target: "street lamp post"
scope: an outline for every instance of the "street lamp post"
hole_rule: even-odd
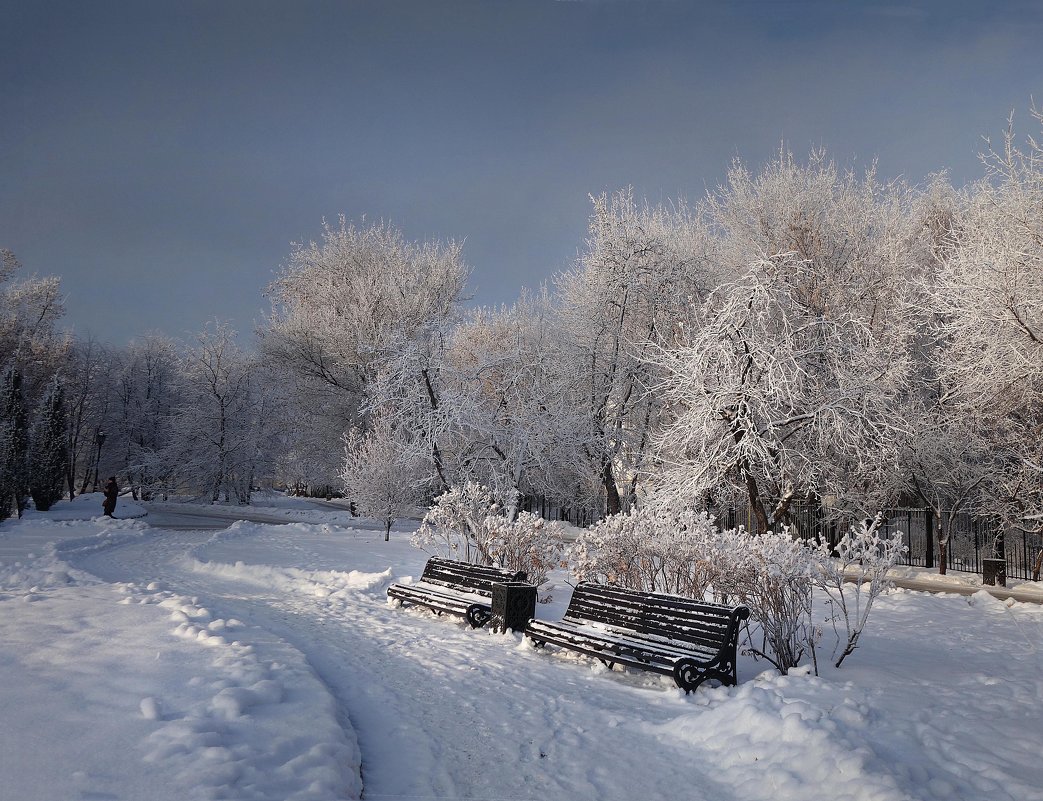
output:
[[[106,436],[106,434],[98,428],[95,436],[96,454],[94,471],[93,492],[97,491],[98,478],[101,452]]]

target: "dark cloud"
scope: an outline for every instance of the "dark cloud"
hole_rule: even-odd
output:
[[[655,200],[699,196],[717,183],[736,154],[757,165],[786,141],[798,154],[821,144],[843,162],[866,163],[879,156],[881,173],[917,179],[947,167],[958,182],[976,177],[980,134],[1000,130],[1007,113],[1041,92],[1040,12],[1030,4],[757,2],[437,2],[227,2],[17,3],[3,5],[0,38],[0,245],[14,249],[29,270],[62,275],[72,323],[118,342],[153,328],[180,336],[218,315],[248,330],[265,310],[261,292],[296,241],[318,237],[322,217],[390,218],[412,238],[465,238],[478,302],[507,302],[566,265],[582,245],[590,194],[627,185]]]

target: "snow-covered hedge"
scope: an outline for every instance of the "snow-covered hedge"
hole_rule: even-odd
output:
[[[710,588],[718,572],[719,533],[710,516],[691,510],[674,510],[667,507],[641,507],[625,513],[608,516],[584,531],[568,551],[568,559],[572,572],[578,579],[618,585],[643,591],[662,592],[702,598]]]
[[[885,575],[904,550],[900,537],[881,539],[877,523],[850,530],[834,547],[806,543],[785,532],[756,535],[743,528],[720,530],[711,517],[693,510],[651,506],[607,517],[584,531],[567,551],[567,559],[575,579],[595,581],[646,591],[664,592],[749,606],[756,630],[748,630],[747,651],[766,659],[784,674],[814,654],[823,632],[812,616],[814,594],[822,594],[830,608],[840,656],[837,666],[855,649],[875,598],[890,586]]]
[[[494,565],[526,573],[530,582],[538,586],[546,581],[548,572],[560,562],[562,554],[561,524],[549,521],[528,512],[519,512],[513,521],[505,515],[488,487],[470,481],[462,487],[453,487],[438,498],[425,515],[411,542],[417,547],[450,558],[479,564]]]

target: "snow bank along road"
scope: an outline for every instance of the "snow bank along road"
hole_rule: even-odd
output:
[[[774,799],[1001,799],[1043,801],[1038,701],[1043,695],[1043,609],[1001,603],[981,593],[969,599],[899,591],[881,600],[862,648],[838,671],[781,677],[745,656],[739,664],[740,687],[708,689],[686,697],[665,677],[614,671],[576,656],[533,650],[518,637],[471,630],[457,621],[386,604],[386,584],[421,572],[426,555],[407,546],[407,534],[393,531],[391,544],[376,533],[327,524],[235,524],[223,532],[169,531],[123,522],[124,530],[68,542],[58,555],[71,566],[60,589],[36,591],[40,603],[3,611],[0,635],[22,637],[22,647],[45,661],[62,640],[35,644],[48,614],[62,618],[106,593],[143,620],[98,618],[75,627],[75,638],[96,639],[107,664],[95,666],[99,683],[118,674],[129,689],[147,671],[165,672],[164,691],[141,698],[135,730],[113,763],[141,758],[170,788],[167,798],[322,798],[423,799]],[[106,636],[133,639],[147,626],[167,626],[169,645],[157,654],[104,644]],[[67,798],[159,798],[111,783]],[[558,575],[554,601],[537,610],[542,617],[561,617],[569,592]],[[60,659],[66,672],[92,668]],[[43,694],[25,670],[24,685]]]

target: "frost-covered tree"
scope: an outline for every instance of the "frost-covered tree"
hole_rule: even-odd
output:
[[[603,488],[606,512],[612,514],[631,504],[646,466],[651,433],[660,421],[662,406],[659,396],[646,390],[658,381],[657,364],[646,358],[650,351],[672,341],[678,327],[716,279],[710,274],[703,228],[683,204],[670,208],[637,204],[629,190],[594,198],[586,248],[574,268],[556,278],[566,336],[560,354],[573,378],[585,418],[586,438],[581,451]]]
[[[116,350],[101,344],[92,337],[73,342],[61,374],[67,412],[67,448],[68,458],[67,481],[70,500],[79,492],[85,492],[93,476],[97,455],[97,432],[104,431],[109,436],[110,413],[116,393],[118,367],[120,358]],[[125,462],[112,467],[125,471]]]
[[[968,416],[954,397],[950,373],[945,367],[949,342],[944,319],[929,300],[937,290],[938,275],[950,253],[961,224],[965,199],[949,185],[944,176],[935,176],[911,204],[909,254],[908,297],[899,297],[901,316],[910,322],[909,357],[911,361],[906,380],[906,390],[891,414],[905,422],[906,431],[898,434],[898,470],[875,470],[866,477],[877,490],[875,508],[881,508],[887,500],[898,497],[908,504],[925,505],[933,519],[938,548],[940,572],[945,573],[947,553],[955,519],[966,512],[990,513],[991,498],[995,493],[999,461],[978,416]],[[874,514],[872,503],[845,505],[843,496],[838,496],[838,508],[863,519]],[[866,487],[856,487],[855,496],[864,499],[873,497]]]
[[[256,478],[266,470],[265,455],[260,445],[264,440],[268,406],[265,402],[266,385],[259,379],[256,361],[237,346],[234,331],[219,323],[208,327],[198,336],[196,345],[185,352],[180,361],[178,403],[171,415],[169,441],[147,461],[151,473],[178,489],[187,490],[211,502],[226,501],[248,504]]]
[[[462,441],[456,420],[460,408],[449,396],[451,391],[447,384],[445,356],[445,342],[450,334],[448,327],[426,339],[414,341],[400,341],[389,347],[382,358],[380,369],[370,384],[363,410],[367,420],[377,417],[393,418],[398,426],[412,432],[416,445],[425,448],[428,456],[426,461],[431,471],[428,482],[437,492],[451,485],[457,475],[450,455],[446,453],[447,438],[455,437],[457,449]]]
[[[414,434],[382,417],[372,419],[370,429],[364,434],[354,430],[345,436],[345,458],[342,475],[346,496],[356,503],[360,514],[378,519],[384,525],[385,541],[390,540],[390,530],[395,521],[410,513],[424,501],[430,473],[427,449],[417,442]]]
[[[756,517],[760,531],[768,531],[771,520],[783,520],[793,500],[813,494],[843,494],[847,475],[837,473],[838,455],[855,458],[861,471],[896,463],[891,448],[904,425],[892,415],[905,382],[906,362],[892,340],[882,340],[841,306],[815,314],[794,296],[790,279],[804,270],[804,264],[787,255],[761,261],[741,281],[724,286],[706,306],[704,320],[687,342],[656,357],[667,376],[661,392],[676,411],[676,418],[662,430],[659,439],[663,491],[676,498],[698,499],[727,486],[746,500]]]
[[[174,483],[167,470],[173,464],[158,458],[158,454],[172,444],[174,434],[172,423],[174,412],[182,397],[181,364],[177,344],[166,337],[150,335],[131,342],[127,347],[107,355],[103,353],[97,369],[99,380],[107,386],[108,392],[100,391],[92,404],[93,433],[101,429],[107,435],[103,456],[110,469],[118,469],[127,476],[135,498],[141,496],[148,500],[152,486],[169,487]]]
[[[443,405],[449,408],[449,443],[453,446],[447,457],[454,475],[490,486],[494,494],[505,499],[507,519],[515,518],[521,496],[538,495],[564,505],[592,508],[598,496],[599,475],[592,473],[582,451],[589,441],[582,401],[569,361],[562,356],[563,333],[557,309],[546,292],[535,294],[525,293],[516,305],[495,310],[479,309],[453,332],[442,371]]]
[[[29,476],[28,487],[36,509],[46,512],[54,503],[62,498],[67,480],[68,456],[66,439],[67,425],[64,388],[56,376],[52,381],[37,412],[31,438],[28,460],[29,464]]]
[[[28,414],[22,389],[22,376],[16,366],[9,366],[4,372],[0,390],[0,520],[10,517],[12,506],[20,518],[28,496],[29,470],[28,460],[29,438],[29,427]]]
[[[344,466],[344,452],[330,446],[339,440],[359,422],[354,412],[337,403],[336,392],[317,385],[293,386],[285,380],[285,376],[271,376],[270,365],[265,363],[265,374],[269,376],[273,399],[279,410],[273,417],[272,467],[274,476],[291,491],[298,494],[324,494],[341,484],[340,476]]]
[[[821,495],[847,495],[873,473],[895,468],[898,436],[907,429],[896,410],[904,396],[910,368],[909,343],[915,328],[901,315],[902,293],[907,291],[910,250],[906,189],[879,185],[872,170],[863,179],[844,173],[817,154],[804,166],[785,153],[756,177],[738,164],[730,171],[728,184],[708,200],[708,215],[718,240],[716,256],[722,263],[721,273],[735,275],[715,289],[700,308],[695,323],[650,358],[665,375],[658,388],[674,415],[658,434],[657,448],[661,466],[660,491],[683,501],[746,501],[763,533],[777,521],[785,523],[792,502]]]
[[[60,291],[60,280],[56,277],[31,277],[13,280],[21,265],[10,250],[0,249],[0,353],[2,358],[17,367],[21,376],[25,395],[30,404],[35,404],[44,392],[48,382],[61,366],[70,345],[70,337],[56,327],[65,312]]]
[[[301,404],[311,404],[313,417],[329,417],[328,431],[340,427],[334,442],[349,428],[367,429],[368,414],[401,403],[403,414],[433,410],[438,404],[438,354],[456,314],[468,273],[456,242],[409,243],[398,229],[388,224],[349,224],[342,216],[338,226],[324,225],[322,241],[295,246],[281,275],[267,288],[273,309],[261,335],[262,348],[274,376],[283,376],[302,397]],[[437,441],[427,436],[435,469],[442,468]],[[421,427],[427,420],[422,416],[414,424]]]
[[[1003,467],[984,433],[977,428],[973,419],[963,418],[944,405],[936,405],[925,410],[915,431],[903,440],[899,457],[901,469],[897,476],[904,480],[906,492],[923,504],[934,519],[933,527],[938,547],[938,569],[940,574],[946,574],[948,548],[957,517],[968,512],[994,513],[996,493]]]
[[[933,294],[946,342],[937,367],[950,392],[949,401],[962,416],[987,433],[991,445],[1005,462],[996,496],[1003,504],[1000,510],[1009,525],[1043,531],[1043,146],[1030,136],[1024,144],[1019,142],[1010,123],[999,148],[990,148],[983,158],[987,172],[986,179],[969,189],[957,226],[952,230],[952,244],[940,266]],[[1032,117],[1043,124],[1043,111],[1033,110]]]

